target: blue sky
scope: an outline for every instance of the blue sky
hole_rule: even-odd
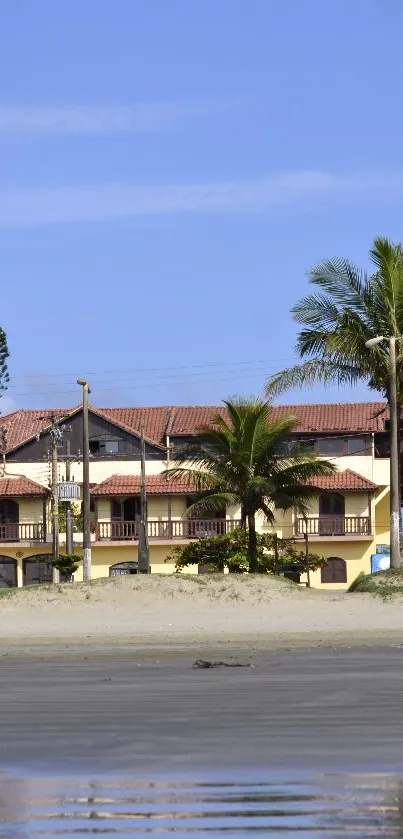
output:
[[[186,0],[58,0],[3,0],[0,31],[0,245],[3,299],[0,321],[9,336],[11,385],[0,406],[4,412],[19,407],[75,404],[80,397],[76,376],[89,376],[96,405],[215,403],[229,395],[260,393],[268,374],[293,362],[296,328],[288,311],[307,290],[306,270],[325,256],[344,255],[363,265],[374,234],[402,238],[403,181],[401,101],[403,10],[400,0],[205,0],[199,3]],[[283,401],[344,401],[372,397],[363,386],[360,390],[318,389],[287,394]]]

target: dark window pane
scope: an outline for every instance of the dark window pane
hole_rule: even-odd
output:
[[[33,557],[28,558],[23,561],[23,567],[24,585],[28,585],[48,583],[52,582],[52,568],[48,563],[49,555],[38,555]]]
[[[318,439],[318,447],[320,454],[333,455],[339,455],[343,454],[344,450],[344,439],[339,437],[329,437],[329,438]]]
[[[119,452],[119,441],[112,440],[110,441],[106,441],[100,444],[100,453],[110,454],[114,454]]]
[[[3,556],[0,556],[0,588],[8,588],[17,586],[17,563],[15,559]]]
[[[347,446],[349,454],[364,454],[366,453],[370,454],[370,449],[367,453],[366,449],[366,439],[363,437],[352,437],[348,439]]]

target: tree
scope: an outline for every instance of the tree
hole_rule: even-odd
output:
[[[175,570],[179,572],[190,565],[208,565],[211,572],[223,573],[225,568],[231,573],[245,573],[248,569],[248,533],[244,530],[238,529],[228,534],[195,540],[183,546],[175,546],[165,561],[175,560]],[[299,574],[304,571],[306,567],[305,551],[301,549],[293,539],[280,539],[274,534],[261,534],[257,533],[257,554],[258,572],[276,574],[294,571]],[[318,555],[310,553],[308,559],[310,570],[315,570],[326,563],[326,559]]]
[[[1,327],[0,330],[0,394],[6,390],[9,380],[7,361],[9,357],[9,352],[6,333]]]
[[[72,576],[78,568],[80,563],[82,562],[82,556],[71,554],[64,554],[57,557],[50,557],[47,563],[50,567],[55,568],[60,572],[62,582],[70,582]]]
[[[345,259],[329,259],[322,262],[309,273],[309,280],[319,291],[303,298],[292,310],[295,319],[302,327],[297,340],[297,350],[301,358],[307,361],[273,375],[267,383],[266,394],[272,398],[290,388],[309,386],[319,382],[354,386],[362,381],[385,398],[389,405],[389,354],[387,342],[383,342],[370,349],[365,346],[366,341],[377,336],[401,338],[403,334],[403,246],[380,237],[375,239],[369,256],[374,270],[369,275]],[[403,341],[397,340],[396,347],[397,408],[400,417],[403,407]],[[400,428],[398,424],[399,446],[400,452]]]
[[[266,391],[271,399],[289,388],[311,386],[317,383],[355,386],[362,380],[388,400],[389,378],[389,355],[387,344],[379,344],[370,350],[365,347],[365,341],[378,335],[401,337],[403,333],[403,248],[384,238],[376,238],[369,255],[374,269],[370,276],[344,258],[326,259],[309,272],[309,280],[319,291],[303,298],[292,310],[295,321],[303,326],[297,340],[297,351],[304,362],[277,373],[268,380]],[[397,394],[399,408],[403,407],[403,347],[397,342]]]
[[[177,466],[167,470],[167,476],[187,478],[190,485],[194,485],[198,494],[197,499],[188,510],[188,514],[212,515],[229,505],[240,505],[242,525],[248,529],[248,552],[249,571],[254,574],[258,569],[258,557],[255,515],[260,511],[270,523],[275,521],[274,509],[285,511],[295,507],[304,515],[307,510],[307,503],[317,492],[312,483],[315,478],[333,473],[336,469],[333,465],[308,453],[287,454],[287,443],[290,434],[296,426],[296,418],[288,416],[273,421],[271,404],[261,400],[233,400],[224,402],[228,415],[228,419],[218,413],[212,416],[212,425],[200,430],[197,443],[185,449]]]

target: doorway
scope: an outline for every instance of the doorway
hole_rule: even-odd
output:
[[[344,496],[337,493],[322,493],[319,498],[319,535],[344,535],[345,531],[345,501]]]

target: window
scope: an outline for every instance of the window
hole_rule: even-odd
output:
[[[318,444],[318,450],[320,454],[327,455],[342,455],[344,452],[344,439],[341,437],[328,437],[326,438],[319,438],[317,442]]]
[[[370,454],[370,450],[366,453],[366,437],[350,437],[347,442],[347,446],[348,454],[363,454],[367,453]]]
[[[302,453],[310,452],[314,452],[315,450],[315,441],[312,439],[302,439],[298,441],[296,441],[298,448],[298,450]]]
[[[89,442],[90,454],[95,455],[108,455],[122,453],[124,450],[124,444],[123,440],[92,440]]]
[[[328,560],[326,565],[321,568],[321,583],[347,583],[347,573],[346,562],[342,559],[338,557],[330,557]]]
[[[17,563],[15,559],[6,556],[0,555],[0,588],[9,588],[17,586]]]

